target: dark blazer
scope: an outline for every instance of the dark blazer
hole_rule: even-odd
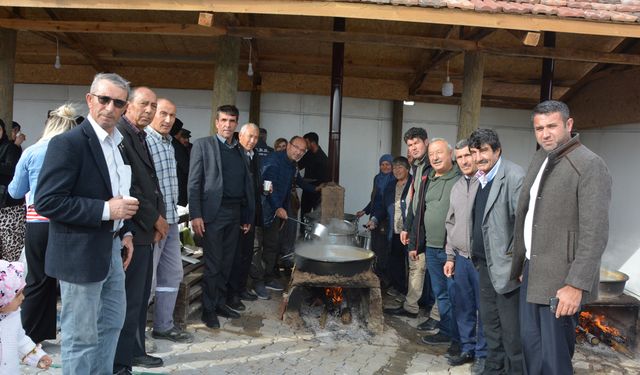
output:
[[[191,150],[188,187],[189,214],[191,219],[202,218],[205,223],[214,222],[222,202],[223,191],[222,166],[218,137],[214,135],[209,137],[201,138],[195,141]],[[245,196],[246,204],[243,208],[242,217],[242,224],[253,224],[255,212],[255,199],[250,172],[245,162],[246,173],[245,186]]]
[[[260,154],[254,150],[254,154],[252,159],[246,153],[246,151],[242,150],[244,158],[247,163],[251,177],[253,191],[253,195],[255,198],[255,220],[254,225],[261,227],[263,226],[262,208],[262,199],[263,183],[264,181],[260,172],[261,160]]]
[[[139,209],[132,219],[133,226],[135,233],[133,241],[135,245],[148,245],[153,243],[154,237],[154,225],[159,216],[166,217],[166,209],[160,189],[153,162],[150,158],[149,154],[144,145],[138,140],[138,136],[132,128],[126,123],[123,116],[118,122],[117,127],[123,136],[123,140],[119,147],[125,163],[131,165],[132,178],[130,195],[139,200]],[[142,132],[146,137],[146,132]]]
[[[45,273],[54,278],[73,283],[98,282],[106,278],[111,263],[114,221],[102,221],[103,204],[113,197],[107,165],[98,139],[89,121],[85,120],[77,127],[54,138],[50,141],[39,177],[35,200],[35,207],[38,213],[50,219],[49,232],[45,263]],[[123,231],[130,231],[129,224],[126,220]]]
[[[397,181],[394,177],[387,185],[382,196],[382,200],[381,204],[376,205],[374,211],[370,214],[376,219],[378,223],[382,223],[387,218],[389,218],[388,223],[388,231],[387,235],[389,242],[392,238],[394,233],[395,207],[395,196]],[[407,202],[407,196],[413,182],[413,176],[409,175],[407,182],[401,194],[400,208],[403,224],[406,220],[407,205],[411,202]]]
[[[177,169],[178,187],[179,192],[178,197],[178,204],[185,207],[188,203],[188,197],[187,190],[189,170],[190,151],[187,147],[180,143],[177,139],[173,138],[171,143],[174,147],[176,164]]]

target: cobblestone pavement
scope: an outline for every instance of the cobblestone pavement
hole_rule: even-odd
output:
[[[315,323],[318,319],[312,314],[304,320],[308,326],[302,330],[295,331],[285,323],[277,319],[281,298],[274,293],[272,300],[266,301],[245,302],[247,309],[241,318],[236,320],[221,319],[222,328],[218,330],[209,330],[197,319],[192,319],[187,329],[194,334],[195,340],[190,344],[177,344],[162,340],[155,340],[158,350],[153,354],[164,358],[165,367],[154,369],[133,368],[136,374],[241,374],[301,374],[318,375],[341,374],[349,375],[364,374],[386,375],[411,374],[468,374],[470,366],[449,367],[444,356],[447,346],[429,347],[418,343],[420,337],[414,328],[420,319],[386,317],[384,334],[375,336],[360,328],[355,317],[351,325],[345,326],[338,322],[337,318],[330,317],[324,329]],[[594,348],[579,345],[574,360],[575,374],[640,374],[640,361],[630,359],[607,348]],[[23,374],[61,374],[59,342],[45,343],[44,349],[53,355],[55,367],[45,372],[23,366]]]

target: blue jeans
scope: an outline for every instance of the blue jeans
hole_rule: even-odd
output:
[[[484,336],[478,311],[480,303],[479,274],[473,264],[472,260],[456,254],[455,261],[455,266],[454,283],[455,291],[453,300],[454,302],[454,311],[459,332],[461,345],[461,350],[475,355],[475,357],[485,358],[487,354],[487,345]]]
[[[158,242],[155,246],[153,256],[154,277],[152,283],[152,294],[155,290],[154,320],[153,324],[154,330],[164,332],[174,327],[173,315],[180,284],[183,278],[183,270],[181,254],[181,247],[178,228],[178,224],[170,224],[168,233],[166,238]]]
[[[63,367],[63,374],[74,375],[112,375],[116,347],[119,335],[125,319],[126,301],[125,294],[124,273],[121,255],[121,242],[119,238],[113,240],[111,264],[106,279],[100,282],[82,283],[72,283],[60,281],[62,299],[61,326],[62,343],[61,348],[61,356]]]
[[[439,329],[440,333],[449,337],[454,341],[459,341],[459,336],[453,310],[453,304],[451,303],[450,292],[454,292],[454,283],[451,278],[447,278],[444,274],[443,268],[447,258],[446,252],[441,248],[426,247],[426,259],[433,292],[435,296],[440,317]]]

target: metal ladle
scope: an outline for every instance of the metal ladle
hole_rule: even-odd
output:
[[[311,225],[298,220],[291,217],[288,217],[288,219],[307,227],[312,229],[312,234],[317,237],[322,238],[326,237],[325,236],[328,232],[328,228],[322,224],[318,223]]]

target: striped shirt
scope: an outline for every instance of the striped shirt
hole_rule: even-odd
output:
[[[175,154],[170,135],[164,136],[159,133],[148,125],[145,130],[148,135],[146,141],[154,164],[160,187],[166,207],[166,219],[169,224],[177,224],[179,219],[177,211],[178,193],[178,181]]]

